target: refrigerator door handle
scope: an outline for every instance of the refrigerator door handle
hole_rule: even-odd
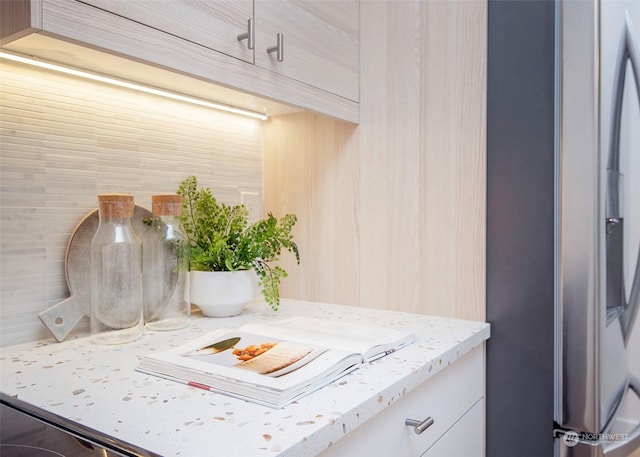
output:
[[[605,457],[627,457],[632,452],[640,447],[640,422],[634,428],[628,435],[626,441],[621,441],[613,442],[603,447],[602,451]],[[629,387],[640,399],[640,379],[630,373],[629,378]]]

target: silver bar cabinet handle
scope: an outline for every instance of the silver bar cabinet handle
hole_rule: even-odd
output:
[[[414,427],[414,431],[418,436],[422,433],[434,423],[434,419],[432,417],[428,417],[423,421],[411,419],[405,419],[405,425],[407,426]]]
[[[240,41],[247,40],[247,47],[249,50],[253,50],[255,46],[255,31],[254,22],[253,18],[249,18],[247,22],[247,32],[242,33],[237,36],[237,40]]]
[[[277,33],[277,45],[273,47],[267,48],[267,52],[269,53],[276,52],[277,60],[278,62],[282,62],[284,58],[284,37],[283,33]]]

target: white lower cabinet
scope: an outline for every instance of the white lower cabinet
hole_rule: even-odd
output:
[[[484,450],[484,346],[479,346],[447,367],[420,386],[347,435],[320,454],[321,457],[335,457],[349,455],[365,455],[369,457],[404,457],[424,456],[429,457],[483,457]],[[420,434],[415,433],[414,428],[405,424],[405,419],[413,419],[421,422],[430,417],[434,422]]]

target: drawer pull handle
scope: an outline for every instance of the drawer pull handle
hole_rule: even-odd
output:
[[[414,431],[418,436],[434,423],[434,420],[431,416],[422,421],[411,419],[405,419],[405,425],[407,426],[414,427]]]

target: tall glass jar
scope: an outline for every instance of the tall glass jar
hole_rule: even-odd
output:
[[[189,260],[186,239],[180,229],[180,216],[182,212],[182,199],[181,195],[152,195],[152,207],[153,219],[151,227],[143,236],[143,277],[144,319],[146,327],[152,330],[174,330],[186,327],[189,323],[190,315]]]
[[[143,325],[142,264],[141,243],[132,226],[134,207],[133,196],[124,194],[102,194],[98,196],[99,206],[99,226],[91,242],[91,286],[90,331],[93,341],[99,344],[119,344],[133,341],[141,337]]]

